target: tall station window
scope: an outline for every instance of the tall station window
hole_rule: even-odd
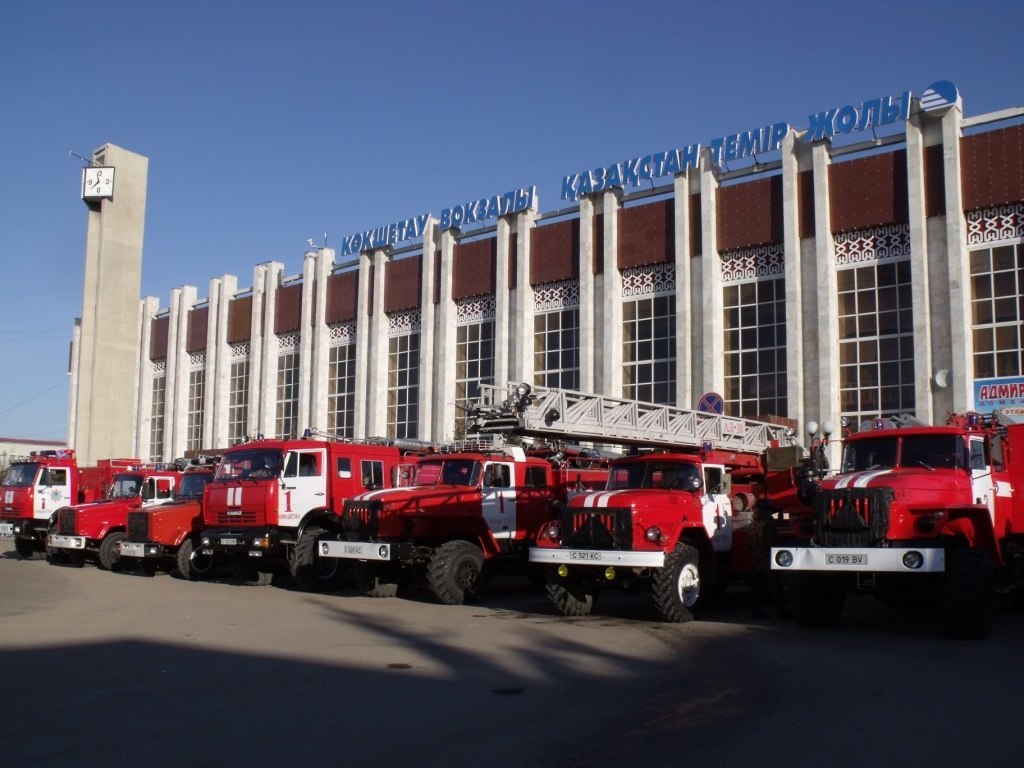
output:
[[[331,434],[348,438],[354,437],[356,366],[356,346],[354,342],[355,324],[347,324],[330,327],[331,345],[329,349],[328,370],[328,430]]]
[[[250,378],[249,343],[231,345],[230,352],[228,422],[228,433],[229,445],[233,445],[243,442],[247,436],[248,425],[249,379]]]
[[[298,335],[279,338],[280,350],[277,362],[276,406],[275,433],[278,438],[294,438],[298,434],[299,366]]]
[[[788,417],[787,385],[785,280],[782,276],[784,265],[781,246],[774,245],[766,248],[749,249],[722,255],[723,273],[725,408],[727,414],[748,418],[770,416]]]
[[[206,356],[205,352],[190,354],[190,360],[186,436],[186,451],[197,451],[202,448],[205,390],[205,366]]]
[[[419,395],[420,347],[420,320],[419,311],[397,313],[389,316],[387,408],[387,436],[393,438],[417,438],[419,426],[418,400]]]
[[[459,301],[456,308],[456,403],[463,406],[480,397],[480,384],[494,384],[494,367],[495,301],[493,296],[488,296]],[[460,410],[456,417],[461,421],[464,417],[464,412]]]
[[[580,378],[579,321],[579,280],[574,280],[535,287],[534,342],[534,384],[547,387],[578,390]]]
[[[622,398],[667,405],[676,405],[675,313],[674,273],[668,264],[623,270]]]
[[[1024,243],[1000,245],[972,251],[970,255],[973,355],[974,378],[986,378],[1020,376],[1024,370],[1022,363],[1022,322],[1024,318]]]
[[[891,249],[889,258],[871,258],[872,253],[862,254],[859,262],[838,269],[839,338],[841,415],[851,417],[856,423],[873,417],[915,412],[911,266],[909,258],[909,233],[906,227],[906,246]]]
[[[150,415],[150,437],[149,456],[151,462],[163,462],[164,422],[166,395],[166,360],[154,361],[154,370],[152,384],[152,393]]]

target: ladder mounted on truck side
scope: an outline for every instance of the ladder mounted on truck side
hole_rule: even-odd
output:
[[[760,453],[774,447],[797,446],[794,429],[783,425],[567,390],[511,383],[505,388],[495,385],[481,385],[481,396],[477,404],[467,409],[467,431],[474,433],[505,433],[544,438],[571,436],[574,440],[634,446],[704,448]]]

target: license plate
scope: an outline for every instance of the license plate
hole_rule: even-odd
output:
[[[127,542],[120,542],[120,552],[121,556],[140,557],[138,558],[144,557],[144,545],[139,543]]]
[[[238,539],[234,538],[221,538],[219,541],[222,546],[233,546],[238,544]]]
[[[825,559],[826,565],[847,566],[866,566],[868,563],[868,556],[864,554],[839,555],[833,554],[831,555],[826,555]]]
[[[0,536],[13,536],[13,524],[8,524],[0,524]]]

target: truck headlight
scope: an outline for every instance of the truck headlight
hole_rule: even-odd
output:
[[[777,552],[775,556],[775,561],[778,566],[785,568],[791,567],[794,561],[793,553],[788,550],[784,549]]]
[[[911,550],[904,553],[902,557],[902,564],[909,569],[914,570],[920,569],[924,563],[924,557],[922,553],[918,551]]]

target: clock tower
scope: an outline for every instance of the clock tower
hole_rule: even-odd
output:
[[[88,208],[82,313],[76,322],[72,344],[68,423],[68,441],[82,464],[94,464],[98,459],[139,456],[139,449],[135,442],[135,409],[139,362],[141,270],[148,171],[148,159],[108,143],[94,151],[90,165],[83,170],[81,195]]]

